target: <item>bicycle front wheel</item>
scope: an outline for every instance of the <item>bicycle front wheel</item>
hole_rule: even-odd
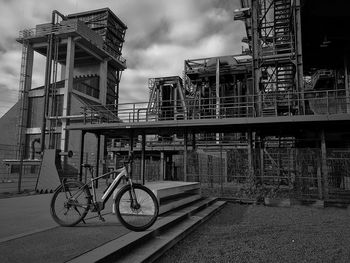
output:
[[[54,220],[57,223],[62,226],[73,226],[77,224],[85,217],[88,212],[90,206],[91,200],[91,195],[89,189],[82,183],[78,181],[71,181],[69,182],[64,182],[55,192],[51,200],[50,209],[51,215]]]
[[[156,220],[158,216],[159,211],[159,207],[157,199],[151,190],[144,186],[139,184],[133,184],[133,186],[127,185],[120,190],[117,195],[115,201],[116,214],[120,222],[127,228],[134,231],[143,231],[147,229],[153,225]]]

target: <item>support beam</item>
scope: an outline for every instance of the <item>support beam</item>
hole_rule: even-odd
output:
[[[249,183],[253,183],[254,181],[254,165],[253,160],[254,162],[253,151],[253,139],[252,132],[250,129],[247,133],[248,145],[248,172],[249,170],[248,179]]]
[[[195,132],[192,132],[192,151],[194,152],[196,149],[196,136]]]
[[[264,172],[265,172],[264,159],[264,155],[265,141],[264,143],[265,139],[264,136],[260,135],[260,178],[261,182],[263,182]]]
[[[324,198],[327,200],[329,196],[328,195],[329,190],[328,187],[328,176],[327,157],[326,144],[325,131],[326,130],[322,129],[320,134],[321,144],[321,169],[323,181]]]
[[[134,142],[134,134],[131,130],[129,137],[129,142],[130,148],[129,146],[130,152],[133,152],[134,146],[133,148]],[[130,178],[132,178],[133,172],[133,166],[130,162],[129,165],[129,174]]]
[[[163,151],[161,151],[160,154],[160,175],[163,181],[164,181],[166,177],[165,172],[165,155]]]
[[[321,201],[323,198],[323,194],[322,183],[321,166],[322,166],[321,163],[320,159],[318,159],[317,164],[317,176],[318,192],[318,197]]]
[[[142,134],[141,151],[141,177],[142,183],[144,186],[145,182],[145,153],[146,141],[146,137],[145,133]]]
[[[349,53],[345,52],[344,57],[344,63],[345,81],[344,79],[345,83],[346,101],[346,113],[350,114],[350,94],[349,79],[349,75],[348,58],[348,54]]]
[[[104,61],[101,62],[99,68],[99,93],[100,91],[99,98],[100,102],[102,105],[106,105],[107,97],[107,78],[108,62],[104,60]]]
[[[304,114],[305,110],[305,101],[303,91],[304,93],[304,84],[303,71],[302,50],[302,43],[301,22],[301,7],[300,0],[295,0],[295,29],[296,35],[295,33],[296,57],[296,80],[297,92],[299,92],[299,96],[300,102],[299,108],[300,114]]]
[[[188,130],[184,130],[184,147],[183,162],[183,166],[184,180],[186,183],[187,179],[187,139],[188,141],[187,134],[188,136],[187,131]]]
[[[44,100],[42,120],[41,133],[41,137],[40,141],[41,145],[41,153],[43,154],[45,147],[46,124],[47,112],[48,114],[49,94],[51,77],[52,63],[52,53],[53,41],[54,37],[51,33],[48,37],[48,43],[49,45],[47,50],[46,59],[45,75],[44,94]],[[60,148],[64,151],[66,149]]]
[[[73,89],[74,64],[75,44],[71,36],[68,39],[67,48],[67,52],[65,72],[65,82],[64,86],[63,105],[63,110],[62,115],[63,117],[71,115],[70,114],[70,107],[71,93]],[[61,147],[60,147],[62,151],[68,151],[67,146],[68,146],[67,141],[68,143],[68,132],[66,129],[69,123],[69,119],[62,119],[61,140]]]
[[[255,99],[254,99],[256,107],[255,109],[256,113],[256,116],[261,116],[262,106],[262,102],[260,88],[260,77],[259,56],[260,50],[259,35],[259,11],[258,13],[259,5],[259,0],[252,0],[252,17],[251,15],[252,23],[252,45],[253,59],[252,63],[253,77],[253,93]]]
[[[216,119],[219,119],[220,117],[220,60],[221,59],[217,58],[216,65]],[[218,133],[216,133],[216,143],[218,144],[220,140],[220,134]]]
[[[96,134],[97,138],[97,145],[96,162],[96,178],[99,174],[99,170],[100,158],[100,154],[101,140],[101,136],[100,134]],[[98,180],[96,180],[96,182],[95,187],[98,188]]]
[[[85,131],[81,131],[80,145],[80,149],[79,166],[79,181],[82,181],[82,173],[83,169],[82,165],[84,160],[83,161],[84,157],[84,149],[85,137],[86,133]]]

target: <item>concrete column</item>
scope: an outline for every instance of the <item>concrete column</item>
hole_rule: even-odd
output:
[[[100,89],[99,99],[102,105],[106,105],[107,95],[107,81],[108,67],[108,63],[107,61],[103,61],[100,63],[99,72],[99,91]]]
[[[33,66],[34,60],[34,51],[31,45],[28,44],[27,49],[25,71],[25,80],[24,85],[25,91],[29,91],[31,89],[32,81]]]
[[[71,92],[73,89],[74,64],[75,43],[72,37],[68,37],[67,48],[66,62],[65,73],[65,81],[63,95],[63,110],[62,117],[67,116],[70,114]],[[67,151],[68,141],[68,132],[66,129],[69,123],[68,119],[63,118],[62,121],[61,138],[61,142],[60,146],[62,151]]]

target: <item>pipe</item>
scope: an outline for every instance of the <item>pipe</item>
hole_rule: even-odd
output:
[[[36,159],[34,158],[35,156],[35,144],[36,142],[40,143],[40,138],[35,138],[35,139],[31,141],[31,150],[30,159],[32,160]]]

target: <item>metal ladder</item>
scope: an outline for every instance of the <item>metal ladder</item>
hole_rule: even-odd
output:
[[[28,108],[28,91],[26,88],[26,84],[28,76],[27,71],[27,67],[28,63],[32,64],[33,56],[27,57],[29,44],[24,38],[22,47],[21,66],[20,72],[19,91],[18,98],[19,106],[18,110],[17,133],[16,137],[17,141],[17,150],[18,148],[17,157],[19,159],[23,159],[25,151],[24,147],[25,145],[25,129],[27,124]]]

